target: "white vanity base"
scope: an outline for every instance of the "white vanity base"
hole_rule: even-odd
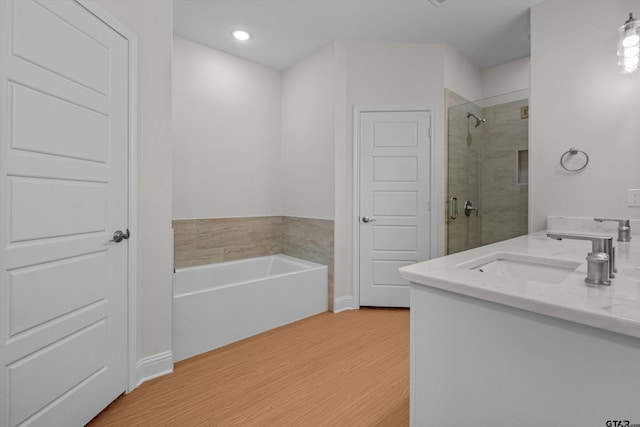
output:
[[[411,283],[411,426],[472,426],[476,427],[515,426],[521,427],[556,426],[605,426],[608,420],[628,420],[631,425],[640,423],[640,339],[635,338],[418,284]]]

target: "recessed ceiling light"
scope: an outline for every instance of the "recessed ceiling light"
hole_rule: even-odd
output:
[[[250,40],[251,36],[247,31],[241,30],[236,30],[232,32],[233,37],[237,40],[241,41],[245,41]]]

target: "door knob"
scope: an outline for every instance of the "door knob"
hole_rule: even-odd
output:
[[[362,222],[367,223],[371,222],[375,222],[376,220],[376,219],[369,217],[365,217],[367,216],[363,217],[362,218]]]
[[[109,241],[111,242],[119,243],[123,240],[129,239],[130,235],[129,229],[128,229],[124,232],[120,230],[115,231],[113,237],[113,239]]]

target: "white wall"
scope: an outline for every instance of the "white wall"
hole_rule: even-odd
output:
[[[174,37],[173,72],[173,126],[174,130],[173,219],[213,218],[281,215],[282,194],[279,165],[280,161],[281,73],[271,69],[222,52],[180,37]]]
[[[530,152],[530,227],[532,231],[544,229],[546,215],[589,216],[603,216],[625,218],[640,218],[640,208],[628,208],[626,190],[630,188],[640,188],[640,74],[623,75],[618,72],[616,52],[617,29],[627,19],[629,11],[640,14],[640,0],[585,1],[581,0],[548,0],[532,8],[532,22]],[[559,157],[573,145],[587,152],[591,160],[586,169],[579,173],[565,173],[559,164]],[[578,23],[579,30],[574,30],[570,23]]]
[[[445,88],[446,88],[469,100],[477,100],[483,98],[483,84],[481,71],[460,54],[454,49],[448,46],[444,46],[445,60]]]
[[[331,43],[310,55],[284,73],[282,82],[282,154],[280,169],[282,176],[283,204],[282,215],[324,219],[334,219],[334,158],[336,78],[335,44]]]
[[[526,57],[485,69],[481,71],[482,85],[482,98],[488,98],[528,89],[530,85],[530,57]],[[507,103],[513,99],[502,101]]]
[[[137,141],[137,225],[131,229],[137,235],[137,343],[136,356],[138,360],[171,350],[172,256],[171,202],[172,198],[171,77],[171,56],[173,4],[172,0],[98,0],[99,4],[137,35],[138,46],[137,79],[137,120],[138,124]]]
[[[352,255],[353,185],[353,105],[407,105],[433,108],[435,166],[433,175],[437,183],[432,199],[435,203],[433,212],[439,224],[443,222],[442,211],[438,205],[444,198],[444,88],[448,87],[475,100],[482,96],[482,78],[480,72],[455,50],[443,45],[400,43],[334,42],[320,49],[283,73],[279,82],[277,72],[175,36],[174,49],[174,124],[175,132],[174,165],[174,218],[241,216],[277,214],[335,220],[335,298],[352,296],[353,277]],[[263,170],[264,179],[256,182],[256,177],[241,182],[240,169]],[[432,237],[440,247],[433,257],[443,253],[444,231],[438,227]],[[225,80],[214,78],[222,69],[237,78],[238,84],[230,86]],[[280,100],[282,129],[271,128],[279,108],[273,107]],[[259,111],[259,121],[248,128],[243,120],[248,113],[252,116]],[[252,110],[251,106],[259,91],[262,102]],[[281,131],[281,147],[277,149],[278,131]],[[280,176],[269,177],[268,171],[280,172]],[[260,198],[271,194],[271,199]]]
[[[352,243],[354,210],[353,201],[353,105],[389,105],[428,106],[434,109],[433,123],[434,127],[435,166],[434,175],[441,183],[432,198],[435,204],[432,214],[438,216],[438,222],[442,224],[441,214],[443,210],[436,204],[443,199],[443,167],[444,163],[443,128],[445,50],[443,46],[427,44],[371,43],[345,42],[337,45],[338,73],[345,73],[337,79],[337,101],[343,104],[336,108],[346,114],[346,120],[336,123],[335,199],[336,203],[335,236],[335,297],[339,298],[352,295],[353,272],[352,257]],[[433,230],[432,238],[442,245],[444,237],[442,229]]]

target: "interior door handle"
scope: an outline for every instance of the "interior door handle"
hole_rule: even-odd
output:
[[[364,223],[375,222],[376,220],[376,219],[369,217],[365,217],[367,216],[363,217],[362,218],[362,222]]]
[[[126,229],[126,233],[120,230],[115,231],[113,237],[114,238],[108,242],[113,242],[118,243],[122,241],[123,240],[129,239],[130,235],[130,233],[129,229]]]

